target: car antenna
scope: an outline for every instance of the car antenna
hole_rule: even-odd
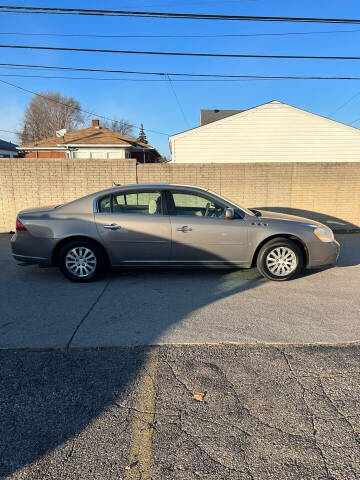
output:
[[[119,183],[117,183],[113,181],[113,185],[116,186],[121,186],[121,184]]]

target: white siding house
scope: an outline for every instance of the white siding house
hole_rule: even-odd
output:
[[[273,101],[268,103],[240,112],[184,132],[170,136],[169,140],[173,163],[266,162],[360,162],[360,130],[301,109],[277,101]]]

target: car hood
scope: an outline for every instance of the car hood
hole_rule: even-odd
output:
[[[310,225],[313,225],[324,226],[324,225],[317,221],[308,218],[287,214],[283,213],[264,210],[260,210],[256,209],[261,213],[261,218],[280,220],[288,221],[298,223]]]

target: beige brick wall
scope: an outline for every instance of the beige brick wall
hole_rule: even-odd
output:
[[[95,160],[79,159],[75,160],[69,159],[0,159],[0,232],[7,232],[14,229],[17,212],[22,209],[65,203],[90,193],[107,188],[112,187],[114,182],[124,184],[136,182],[136,163],[132,160]]]
[[[260,163],[248,164],[244,163],[200,164],[151,164],[137,165],[137,174],[135,160],[37,159],[0,159],[0,232],[7,232],[13,230],[17,212],[22,209],[67,202],[92,192],[111,187],[113,182],[123,184],[136,183],[136,175],[139,183],[171,183],[196,185],[208,188],[240,204],[256,207],[284,207],[326,214],[360,226],[360,163]]]
[[[335,217],[360,227],[360,163],[356,162],[340,163],[325,163],[247,163],[236,164],[232,163],[143,165],[138,166],[138,182],[164,182],[196,185],[210,189],[244,206],[261,207],[284,207],[318,213]],[[321,216],[313,215],[313,218],[324,221]]]

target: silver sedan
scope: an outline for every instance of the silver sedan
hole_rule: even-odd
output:
[[[82,282],[90,281],[101,274],[109,267],[194,267],[198,266],[251,268],[256,265],[262,275],[271,280],[283,281],[295,277],[304,268],[318,268],[335,263],[339,254],[339,245],[335,240],[331,230],[320,223],[304,218],[278,213],[244,208],[212,192],[198,187],[164,184],[137,185],[119,186],[90,195],[63,205],[22,211],[17,216],[16,233],[11,240],[13,256],[18,261],[59,266],[64,275],[73,281]]]

